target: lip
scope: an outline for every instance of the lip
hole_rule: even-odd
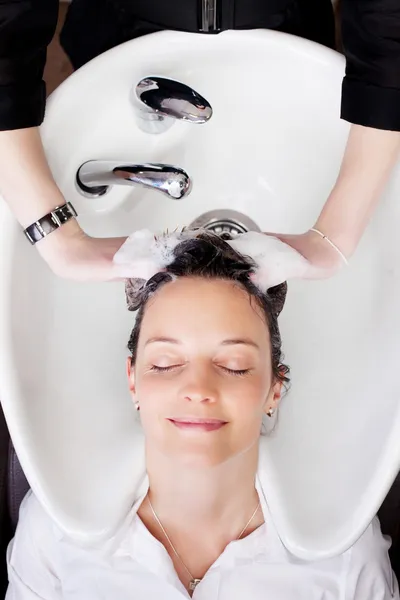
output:
[[[185,417],[179,418],[168,418],[167,420],[180,429],[203,431],[214,431],[222,428],[227,422],[219,419],[207,418]]]

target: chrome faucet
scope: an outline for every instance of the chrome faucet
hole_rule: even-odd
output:
[[[187,85],[174,80],[160,77],[148,77],[141,80],[134,89],[132,99],[136,113],[138,126],[147,133],[162,133],[171,127],[176,120],[183,120],[191,123],[200,124],[205,123],[212,117],[212,109],[208,101]]]
[[[90,160],[84,163],[79,168],[76,175],[76,184],[79,192],[86,197],[92,198],[101,196],[107,193],[112,185],[120,185],[139,186],[144,188],[157,190],[172,199],[179,200],[191,192],[191,180],[188,174],[182,169],[175,166],[155,163],[141,164],[127,164],[119,161]]]

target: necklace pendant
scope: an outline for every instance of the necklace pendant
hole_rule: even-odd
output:
[[[193,578],[189,583],[189,589],[190,591],[194,591],[197,586],[201,581],[201,579],[199,579]]]

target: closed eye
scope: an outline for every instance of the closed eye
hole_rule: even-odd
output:
[[[156,365],[152,365],[150,369],[151,371],[159,373],[165,373],[174,370],[184,365],[181,364],[177,364],[175,365],[171,365],[163,367]],[[252,369],[242,369],[238,370],[225,367],[221,366],[221,368],[227,373],[236,376],[243,376],[249,373]]]
[[[182,366],[181,364],[176,364],[178,365],[171,365],[164,367],[159,366],[155,365],[152,365],[150,370],[154,372],[162,373],[163,372],[167,372]]]
[[[230,369],[226,367],[221,367],[224,371],[230,374],[237,376],[243,376],[247,374],[252,370],[250,369],[244,369],[238,370]]]

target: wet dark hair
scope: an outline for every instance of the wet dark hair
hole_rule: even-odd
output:
[[[148,301],[162,286],[178,277],[194,277],[226,280],[238,283],[257,303],[262,310],[270,335],[273,377],[284,383],[289,383],[289,368],[282,363],[281,338],[277,318],[283,308],[286,296],[287,286],[286,282],[270,289],[264,293],[251,281],[250,276],[255,270],[255,264],[253,260],[238,253],[227,243],[217,235],[210,232],[202,232],[196,237],[185,240],[178,244],[174,250],[175,259],[166,272],[159,272],[146,282],[142,280],[128,280],[126,284],[127,301],[129,310],[139,310],[136,319],[128,344],[128,348],[132,356],[132,364],[136,362],[138,343],[142,322]]]

